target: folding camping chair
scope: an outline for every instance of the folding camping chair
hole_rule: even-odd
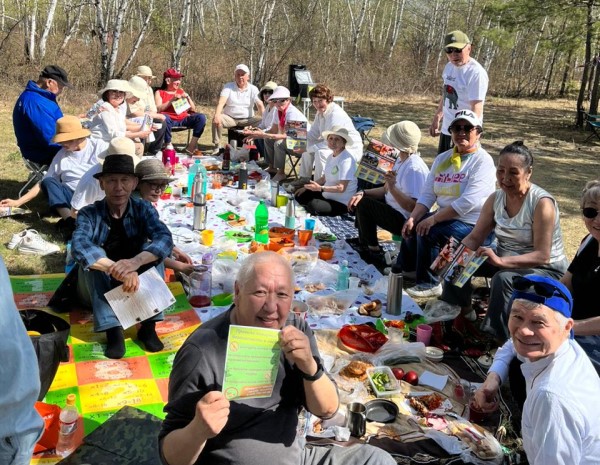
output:
[[[19,191],[18,196],[20,198],[36,184],[42,180],[48,169],[48,165],[39,164],[23,157],[23,161],[27,169],[30,171],[28,179],[24,185]]]
[[[287,158],[286,168],[289,167],[289,171],[288,169],[286,175],[289,179],[291,177],[298,178],[297,167],[301,160],[302,154],[295,153],[293,150],[286,148],[285,153],[286,151],[286,160]]]
[[[600,132],[598,132],[600,129],[600,115],[593,115],[588,113],[584,113],[584,119],[587,125],[590,129],[591,133],[586,139],[583,143],[586,143],[595,137],[600,141]]]
[[[355,128],[359,133],[364,143],[368,139],[370,131],[374,128],[376,124],[372,118],[367,117],[363,117],[359,115],[354,115],[356,116],[351,117],[352,122]]]

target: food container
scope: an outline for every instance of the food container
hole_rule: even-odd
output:
[[[293,241],[295,233],[295,230],[293,229],[282,227],[271,227],[268,234],[271,239],[285,238]]]
[[[393,374],[392,370],[387,366],[379,366],[367,368],[367,374],[369,382],[375,394],[378,398],[383,397],[389,397],[400,394],[401,392],[400,384]]]
[[[281,237],[283,238],[270,238],[269,246],[269,250],[277,252],[278,251],[282,248],[285,247],[293,247],[295,246],[295,242],[285,237]]]
[[[306,303],[308,304],[311,314],[318,316],[338,316],[342,314],[351,307],[358,296],[358,291],[340,291],[325,295],[312,295],[307,298]]]
[[[428,346],[425,349],[425,353],[426,357],[429,361],[436,362],[441,362],[443,358],[444,354],[444,352],[440,349],[436,347]]]
[[[300,274],[307,274],[313,269],[317,262],[318,256],[318,251],[316,247],[310,246],[303,247],[299,246],[300,247],[283,248],[282,251],[283,255],[289,260],[295,273]]]

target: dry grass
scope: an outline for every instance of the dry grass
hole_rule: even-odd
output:
[[[587,143],[583,142],[589,133],[575,129],[572,124],[574,120],[574,102],[565,100],[537,101],[491,98],[485,108],[485,131],[482,141],[484,147],[495,157],[501,148],[512,141],[521,139],[533,150],[535,158],[533,181],[545,188],[557,198],[561,211],[561,223],[568,256],[572,257],[585,231],[579,212],[579,196],[585,182],[599,176],[598,161],[600,146],[597,141]],[[0,237],[0,251],[11,274],[27,274],[61,272],[63,268],[64,254],[47,257],[36,257],[24,256],[6,249],[6,245],[13,234],[27,228],[34,228],[51,240],[59,244],[60,240],[53,225],[58,218],[49,216],[44,199],[38,199],[28,206],[38,213],[20,218],[1,220]],[[378,125],[370,134],[375,138],[389,125],[401,120],[408,119],[417,123],[426,133],[436,106],[436,98],[429,96],[416,96],[381,99],[348,94],[345,107],[350,116],[357,114],[373,117]],[[27,177],[27,173],[21,161],[12,130],[12,109],[20,88],[13,87],[0,89],[4,97],[0,104],[0,198],[15,197]],[[75,114],[81,113],[94,98],[94,94],[69,91],[61,100],[64,113]],[[421,152],[426,162],[430,165],[436,153],[437,139],[424,135],[421,145]],[[208,126],[200,142],[207,149],[210,145],[210,130]],[[201,111],[212,116],[213,108],[200,105]],[[185,137],[182,132],[175,137]]]

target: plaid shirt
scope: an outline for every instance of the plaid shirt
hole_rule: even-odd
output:
[[[103,247],[110,233],[110,217],[106,202],[104,199],[85,207],[78,212],[76,227],[72,239],[72,254],[74,259],[86,270],[100,259],[107,257]],[[173,246],[172,236],[166,225],[161,221],[155,208],[148,202],[140,199],[130,198],[128,207],[124,216],[124,228],[128,237],[143,237],[145,242],[141,250],[137,252],[146,251],[158,257],[160,262],[171,254]]]

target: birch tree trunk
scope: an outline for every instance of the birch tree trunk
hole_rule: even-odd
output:
[[[50,0],[47,16],[42,35],[40,39],[39,46],[39,59],[42,60],[44,59],[46,52],[46,46],[48,37],[54,20],[54,16],[58,0]]]
[[[401,28],[402,19],[404,11],[405,4],[405,0],[396,0],[394,4],[395,7],[394,22],[392,29],[389,48],[387,56],[388,63],[391,60],[399,35]]]
[[[154,11],[154,0],[149,0],[148,6],[148,10],[145,18],[136,40],[128,57],[125,62],[120,69],[117,75],[122,78],[126,70],[130,65],[137,53],[148,29],[152,15]]]
[[[70,2],[64,8],[69,10],[66,14],[67,18],[66,32],[59,50],[61,54],[65,51],[68,44],[73,36],[78,32],[84,5],[80,2],[77,7],[74,20],[69,21],[69,14],[72,10],[72,6]]]
[[[36,43],[35,38],[36,34],[37,24],[36,20],[37,14],[38,1],[34,0],[33,3],[31,12],[27,16],[27,20],[25,21],[26,27],[26,57],[27,61],[32,62],[36,62]]]
[[[184,0],[183,2],[181,16],[181,23],[178,36],[177,41],[174,45],[172,57],[172,66],[179,70],[181,63],[181,59],[183,55],[185,47],[188,45],[187,42],[188,38],[191,10],[191,0]]]

